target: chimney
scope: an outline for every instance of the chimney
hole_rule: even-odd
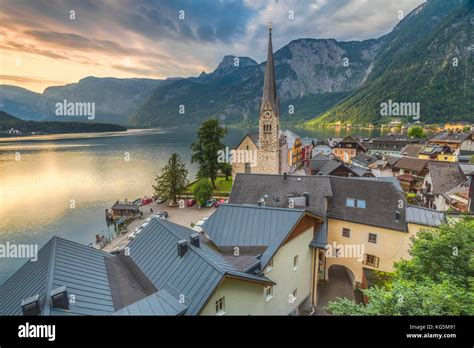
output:
[[[51,300],[53,307],[58,308],[65,309],[69,309],[69,301],[66,286],[61,286],[51,291]]]
[[[198,233],[194,233],[190,235],[190,241],[191,245],[192,245],[198,248],[200,247],[200,240],[199,235]]]
[[[22,305],[22,311],[24,316],[34,316],[38,315],[41,311],[41,308],[39,298],[39,294],[32,296],[22,300],[21,307]]]
[[[183,239],[184,240],[181,240],[177,241],[178,256],[181,257],[183,257],[187,251],[188,250],[188,246],[187,241]]]
[[[305,192],[304,191],[303,195],[305,198],[305,204],[307,208],[309,205],[309,200],[310,196],[309,193]]]
[[[288,179],[287,178],[287,172],[285,172],[283,173],[284,177],[284,180]]]

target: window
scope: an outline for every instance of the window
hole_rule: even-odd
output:
[[[369,233],[368,242],[373,243],[377,243],[377,234],[373,233]]]
[[[355,207],[355,200],[350,198],[347,198],[346,201],[346,206],[349,207]]]
[[[271,133],[272,129],[272,125],[270,124],[264,124],[264,133]]]
[[[245,173],[250,174],[251,172],[251,168],[250,163],[245,163]]]
[[[395,219],[396,221],[400,221],[401,217],[401,213],[398,211],[396,211],[395,214]]]
[[[265,288],[265,298],[266,302],[270,301],[273,296],[273,286],[268,286],[266,287]]]
[[[366,207],[366,201],[364,200],[357,200],[357,208],[365,209]]]
[[[223,298],[218,299],[215,304],[216,306],[216,315],[224,315],[225,313],[225,297],[221,297]]]
[[[345,237],[350,238],[350,229],[346,228],[343,228],[342,231],[342,236]]]
[[[294,257],[294,262],[293,260],[294,265],[294,269],[295,271],[298,267],[298,255],[297,255],[295,256]]]
[[[364,254],[364,257],[363,264],[377,268],[379,265],[379,258],[373,255],[368,254]]]
[[[272,270],[273,268],[273,259],[271,259],[268,264],[266,268],[266,272],[268,272]]]

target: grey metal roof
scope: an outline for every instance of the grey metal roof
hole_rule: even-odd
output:
[[[324,249],[326,247],[327,243],[327,221],[324,222],[326,223],[320,225],[317,231],[316,232],[314,239],[311,241],[309,246],[315,248],[320,248]]]
[[[218,247],[231,247],[264,246],[268,247],[262,255],[260,264],[265,265],[278,249],[281,244],[293,229],[297,223],[305,214],[304,210],[294,209],[288,209],[242,205],[226,204],[220,206],[216,212],[210,216],[203,226],[204,231]]]
[[[142,316],[147,315],[181,315],[186,311],[187,307],[165,290],[161,290],[136,302],[113,313],[113,315],[138,315]]]
[[[155,217],[129,245],[130,256],[135,263],[159,290],[164,289],[178,299],[180,295],[184,295],[184,303],[187,307],[186,315],[193,315],[198,314],[214,290],[224,278],[228,275],[251,281],[255,281],[267,284],[272,282],[265,278],[254,276],[238,271],[216,252],[203,243],[199,248],[193,246],[188,243],[188,250],[183,257],[179,257],[177,250],[177,240],[188,239],[195,231]]]
[[[435,227],[440,225],[445,221],[445,217],[444,213],[434,210],[417,206],[409,205],[406,211],[407,215],[406,218],[407,222],[413,223],[421,225],[431,226],[435,226]]]
[[[325,213],[325,197],[332,195],[331,187],[329,177],[325,176],[307,176],[287,175],[286,179],[281,175],[259,174],[252,174],[238,173],[235,178],[231,193],[229,199],[229,203],[234,204],[248,204],[257,205],[260,200],[264,198],[266,207],[271,207],[288,208],[290,200],[296,197],[301,197],[304,192],[309,193],[309,206],[307,210],[318,216],[324,217]]]
[[[38,258],[36,262],[28,261],[1,286],[0,291],[2,305],[0,315],[22,315],[21,302],[24,298],[38,294],[43,302],[41,315],[56,314],[75,315],[105,314],[115,311],[108,281],[105,258],[114,256],[77,243],[54,236],[38,253]],[[52,308],[49,304],[49,299],[51,290],[61,286],[66,286],[69,295],[75,295],[75,303],[70,305],[70,309],[66,311]]]

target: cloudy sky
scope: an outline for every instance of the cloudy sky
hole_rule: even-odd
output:
[[[203,71],[211,72],[225,55],[248,56],[260,62],[264,59],[268,21],[273,21],[274,50],[297,38],[334,38],[338,40],[361,40],[386,35],[399,21],[400,10],[405,15],[425,0],[201,0],[0,0],[0,84],[10,84],[41,92],[48,86],[75,82],[86,76],[95,76],[163,78],[177,76],[194,76]]]

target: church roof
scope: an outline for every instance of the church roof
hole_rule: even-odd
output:
[[[260,111],[261,113],[264,108],[267,101],[269,102],[273,110],[277,116],[279,112],[278,107],[278,102],[276,90],[276,85],[274,65],[273,54],[272,42],[271,31],[271,26],[269,29],[269,39],[268,44],[267,59],[265,69],[264,84],[262,100]]]

